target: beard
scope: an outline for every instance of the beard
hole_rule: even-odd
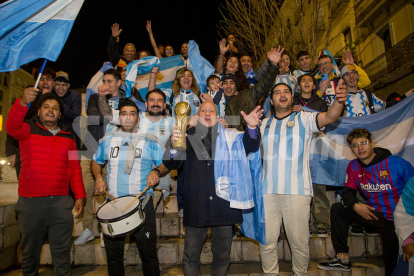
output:
[[[151,116],[161,116],[164,110],[163,109],[162,111],[160,106],[154,106],[152,107],[157,107],[161,109],[157,112],[154,112],[150,110],[152,109],[148,109],[148,114]]]

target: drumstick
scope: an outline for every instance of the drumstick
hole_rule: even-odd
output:
[[[142,194],[150,187],[146,187],[145,189],[132,200],[121,212],[122,213],[126,210],[138,199],[140,199],[138,198],[142,196]]]
[[[105,190],[102,192],[104,192],[106,196],[110,198],[112,200],[116,200],[116,198]]]

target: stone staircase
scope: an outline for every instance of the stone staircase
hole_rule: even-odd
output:
[[[349,236],[348,241],[350,249],[349,255],[352,259],[353,265],[352,273],[325,271],[318,270],[316,266],[318,262],[331,258],[335,255],[330,237],[321,239],[313,235],[310,241],[310,254],[309,275],[359,275],[363,276],[384,274],[383,262],[381,257],[383,248],[379,237],[359,236]],[[163,275],[183,275],[181,268],[181,263],[184,247],[185,229],[182,224],[182,219],[177,216],[176,181],[172,183],[172,193],[166,200],[162,200],[156,210],[157,236],[158,257],[162,268]],[[73,245],[71,249],[71,258],[74,268],[72,275],[106,275],[106,256],[105,249],[100,246],[98,220],[94,216],[94,230],[95,240],[79,246]],[[231,252],[231,264],[228,275],[262,275],[258,243],[254,240],[244,237],[239,233],[233,238]],[[21,257],[16,245],[19,241],[17,222],[14,217],[14,205],[0,206],[0,270],[10,266],[10,262],[19,264]],[[291,254],[288,242],[282,232],[278,247],[281,275],[293,275],[291,265]],[[128,268],[126,274],[142,275],[141,262],[135,242],[131,241],[126,256]],[[208,236],[201,253],[200,261],[202,266],[200,271],[201,275],[210,275],[212,258],[210,237]],[[43,246],[40,262],[44,271],[48,271],[53,274],[52,261],[49,246],[46,242]],[[73,233],[73,239],[79,236],[83,229],[81,219],[75,219],[75,225]],[[104,197],[94,196],[94,215],[104,201]],[[334,192],[327,192],[332,204],[334,201]],[[13,270],[4,275],[18,275],[18,270]],[[8,262],[1,260],[9,258]]]

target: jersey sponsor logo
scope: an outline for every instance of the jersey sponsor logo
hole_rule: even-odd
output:
[[[122,145],[124,146],[128,146],[130,145],[126,142]]]
[[[380,192],[390,190],[392,190],[392,188],[390,184],[378,184],[368,183],[366,184],[360,183],[360,188],[364,190],[371,193]]]
[[[136,148],[135,153],[135,158],[141,158],[142,156],[142,149],[140,148]]]

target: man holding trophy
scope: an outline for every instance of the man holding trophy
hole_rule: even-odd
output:
[[[171,170],[182,168],[186,176],[184,182],[184,208],[185,243],[182,267],[185,275],[198,275],[200,263],[200,253],[210,226],[212,237],[211,243],[213,254],[212,275],[226,275],[230,262],[230,250],[232,242],[232,225],[243,223],[242,210],[230,208],[230,202],[216,195],[215,167],[218,161],[223,161],[223,154],[218,149],[228,142],[228,132],[234,132],[238,135],[243,135],[239,142],[244,146],[245,154],[258,151],[260,144],[260,134],[258,127],[263,110],[257,107],[247,116],[242,110],[241,114],[247,123],[244,133],[223,128],[218,122],[219,117],[217,107],[213,102],[204,102],[200,107],[197,117],[196,124],[185,133],[188,117],[188,107],[176,105],[177,125],[174,129],[171,139],[174,143],[165,151],[162,165],[158,166],[159,172],[153,170],[148,176],[148,182],[151,186],[158,182],[159,174],[164,174],[166,169]],[[190,125],[194,125],[193,120]]]

